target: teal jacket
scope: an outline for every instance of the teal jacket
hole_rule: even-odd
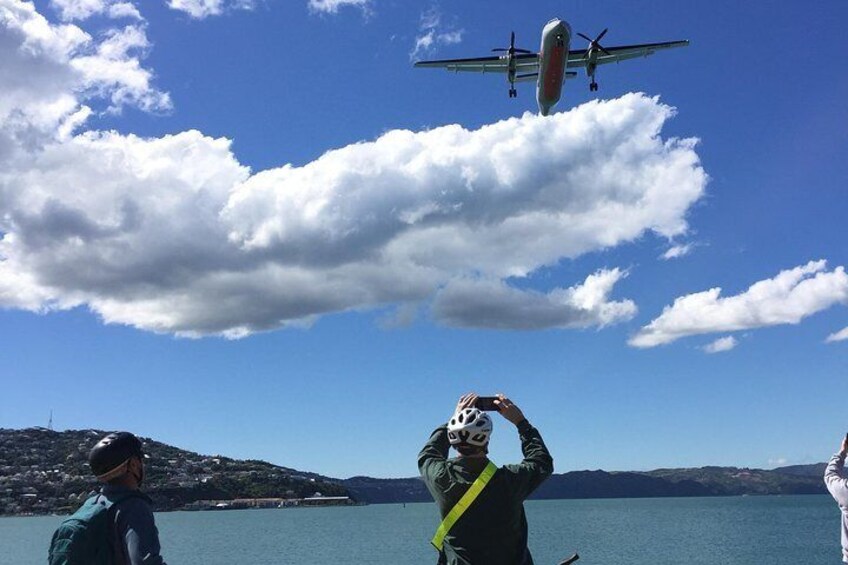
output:
[[[118,564],[124,565],[167,565],[160,554],[160,546],[159,537],[151,507],[151,499],[144,494],[121,486],[105,485],[100,492],[108,499],[124,498],[113,506],[111,510],[114,520],[113,540],[115,557],[114,561]],[[128,497],[129,492],[133,495]]]
[[[520,464],[501,466],[481,493],[448,533],[444,541],[445,558],[448,565],[532,565],[532,558],[527,547],[527,522],[522,502],[553,472],[553,461],[538,431],[524,419],[518,426],[524,459]],[[437,504],[442,518],[451,510],[488,463],[488,458],[447,458],[450,447],[445,424],[435,430],[419,455],[418,463],[421,476]]]

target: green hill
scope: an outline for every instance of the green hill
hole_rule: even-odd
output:
[[[145,438],[141,438],[150,457],[146,462],[145,492],[152,496],[156,510],[173,510],[198,500],[230,500],[238,498],[305,498],[320,492],[323,496],[346,496],[350,493],[339,481],[316,474],[274,465],[263,461],[242,461],[222,456],[205,456]],[[25,514],[64,513],[72,511],[98,486],[88,467],[87,456],[92,446],[108,432],[97,430],[76,430],[57,432],[41,428],[20,430],[0,429],[0,514]]]
[[[156,510],[174,510],[199,500],[228,500],[250,498],[301,499],[319,493],[324,496],[346,496],[363,503],[428,502],[432,500],[420,478],[383,479],[360,476],[341,480],[254,460],[242,461],[218,455],[201,455],[142,437],[149,456],[145,490],[153,498]],[[678,469],[659,469],[647,472],[572,471],[551,476],[532,496],[538,499],[719,496],[786,494],[826,494],[822,479],[824,463],[766,470],[729,467],[709,467]],[[41,428],[19,430],[0,429],[0,515],[62,513],[73,511],[98,486],[88,468],[87,455],[93,444],[107,432],[96,430],[52,431]]]

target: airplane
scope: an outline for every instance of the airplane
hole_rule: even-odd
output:
[[[577,76],[577,72],[565,70],[584,66],[590,82],[589,87],[592,92],[599,90],[595,78],[596,70],[599,65],[640,57],[646,57],[662,49],[688,46],[690,41],[684,40],[605,48],[599,43],[609,29],[604,29],[594,40],[581,33],[576,34],[590,42],[587,49],[569,50],[572,33],[570,24],[555,17],[547,23],[542,30],[540,51],[536,53],[529,50],[515,47],[515,33],[511,34],[509,48],[495,48],[492,52],[503,52],[503,55],[461,59],[418,61],[413,66],[443,68],[455,72],[464,71],[485,73],[490,72],[505,72],[510,86],[509,98],[517,97],[515,82],[536,80],[536,97],[540,114],[546,116],[561,97],[563,81]]]

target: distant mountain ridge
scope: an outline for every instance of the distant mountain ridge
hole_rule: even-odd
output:
[[[827,463],[815,463],[817,464],[796,465],[777,468],[773,471],[786,475],[814,477],[822,478],[824,474]]]
[[[785,473],[783,469],[765,470],[728,467],[708,467],[684,469],[663,469],[647,472],[609,472],[601,470],[584,470],[551,475],[532,495],[531,499],[639,498],[656,497],[679,497],[798,494],[826,494],[822,478],[825,464],[788,467]],[[355,477],[341,482],[358,499],[373,503],[428,502],[432,500],[422,481],[417,478],[395,479],[377,479],[366,477]]]
[[[431,502],[432,498],[420,478],[384,479],[360,476],[341,480],[254,460],[242,461],[220,456],[205,456],[145,438],[145,450],[152,456],[147,462],[146,492],[152,496],[157,510],[175,510],[198,500],[229,500],[237,498],[299,498],[311,496],[317,492],[325,496],[348,496],[362,503]],[[531,499],[671,497],[794,494],[826,494],[822,479],[825,463],[807,465],[795,465],[769,470],[714,466],[679,469],[659,469],[647,472],[609,472],[601,470],[582,470],[553,475],[538,488]],[[88,468],[87,455],[92,445],[107,432],[96,430],[49,431],[42,427],[20,430],[0,429],[0,514],[60,513],[73,511],[97,485]]]

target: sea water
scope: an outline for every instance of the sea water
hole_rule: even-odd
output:
[[[554,565],[577,550],[582,555],[578,565],[602,564],[669,565],[840,565],[839,511],[830,496],[773,496],[761,497],[624,499],[528,501],[525,505],[530,527],[530,545],[537,565]],[[434,564],[436,553],[428,543],[439,521],[434,503],[342,507],[161,513],[156,515],[164,556],[170,565],[383,564]],[[0,517],[0,565],[44,565],[50,536],[62,517]]]

